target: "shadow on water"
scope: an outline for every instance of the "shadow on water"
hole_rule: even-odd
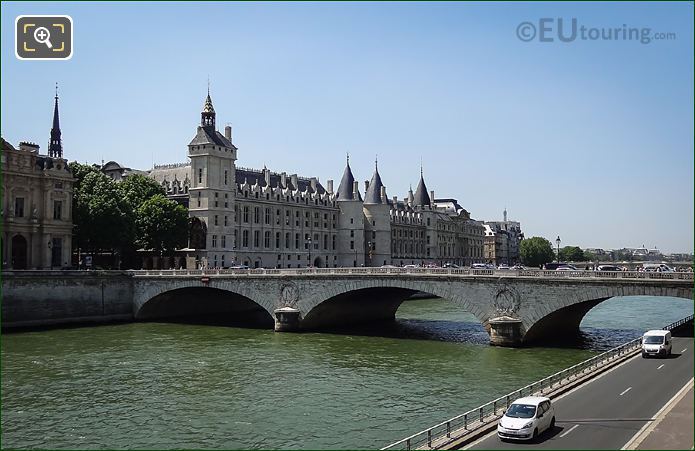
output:
[[[329,329],[321,330],[322,333],[392,338],[399,339],[409,339],[478,344],[489,344],[489,336],[481,324],[474,323],[440,320],[398,319],[394,320],[381,321],[349,326],[335,327]]]

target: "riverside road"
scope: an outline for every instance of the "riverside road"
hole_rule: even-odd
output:
[[[528,448],[557,449],[620,449],[684,386],[693,378],[693,338],[674,338],[672,354],[668,359],[644,359],[639,355],[555,401],[556,425],[554,430],[543,433],[536,443],[518,442],[501,442],[494,432],[473,443],[470,449],[505,449]]]

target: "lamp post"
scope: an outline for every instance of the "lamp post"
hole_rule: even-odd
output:
[[[309,264],[306,266],[312,266],[311,257],[311,255],[312,239],[310,235],[308,238],[308,248]]]
[[[49,238],[48,244],[47,242],[48,250],[49,265],[49,269],[50,267],[52,270],[53,265],[52,250],[52,242]]]
[[[371,267],[372,263],[372,243],[370,240],[368,243],[368,247],[369,265],[367,265]]]
[[[559,264],[560,260],[560,246],[561,240],[559,236],[559,234],[557,238],[556,237],[557,251],[557,261]]]

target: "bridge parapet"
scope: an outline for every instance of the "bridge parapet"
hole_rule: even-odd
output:
[[[658,272],[636,271],[603,271],[579,270],[575,271],[529,270],[501,270],[457,268],[391,268],[369,267],[347,267],[345,268],[308,268],[286,269],[222,269],[188,270],[133,270],[128,272],[136,276],[189,276],[212,275],[249,276],[295,276],[328,275],[433,275],[462,276],[514,277],[544,279],[622,279],[641,280],[645,279],[654,280],[694,280],[692,272]]]

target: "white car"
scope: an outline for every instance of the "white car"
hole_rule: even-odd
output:
[[[518,399],[511,404],[502,417],[499,422],[497,430],[498,437],[503,440],[507,439],[520,440],[535,440],[542,432],[553,429],[555,425],[555,416],[554,409],[549,398],[543,397],[532,396]]]

